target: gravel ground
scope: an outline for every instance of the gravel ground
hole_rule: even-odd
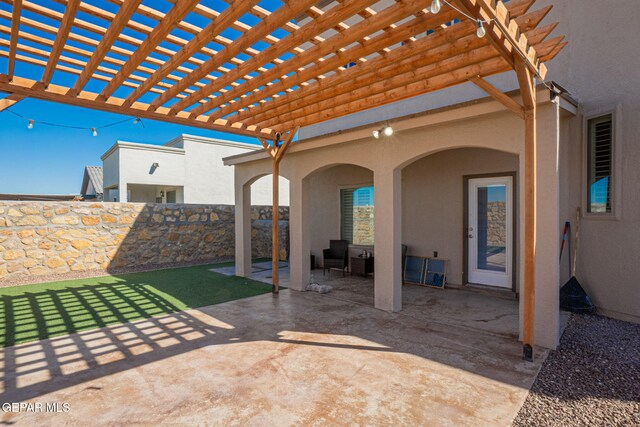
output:
[[[36,276],[27,275],[1,279],[0,282],[0,288],[20,285],[53,282],[111,275],[117,275],[138,272],[151,271],[181,267],[211,264],[216,264],[226,262],[233,261],[233,258],[220,258],[220,259],[192,262],[178,262],[169,264],[155,265],[146,265],[139,267],[135,267],[116,269],[107,271],[103,270],[95,270],[72,272],[61,274],[40,275]]]
[[[514,421],[513,426],[640,426],[640,325],[599,316],[573,314],[570,319],[562,337],[559,348],[548,356],[522,408]]]

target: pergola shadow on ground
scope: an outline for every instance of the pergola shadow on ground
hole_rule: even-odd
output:
[[[393,390],[402,402],[424,417],[424,402],[405,400],[436,387],[451,406],[454,393],[472,393],[483,399],[494,393],[504,397],[505,405],[499,404],[491,409],[474,409],[472,416],[487,420],[513,416],[512,401],[521,402],[534,379],[542,359],[534,364],[525,363],[516,356],[519,344],[512,339],[496,334],[436,323],[426,323],[409,316],[387,313],[370,307],[329,296],[283,290],[279,296],[265,295],[14,346],[2,350],[2,402],[11,402],[42,398],[71,403],[74,417],[86,416],[99,421],[110,415],[97,413],[100,402],[121,403],[127,409],[108,418],[109,422],[136,414],[145,414],[145,421],[176,410],[177,420],[186,420],[186,413],[178,408],[178,403],[194,405],[193,399],[212,399],[211,412],[218,405],[228,409],[245,410],[270,394],[268,389],[274,388],[280,404],[263,410],[267,413],[303,415],[310,409],[328,414],[333,410],[321,403],[344,387],[346,400],[338,398],[336,410],[347,410],[348,402],[377,402],[383,414],[392,409],[382,407],[393,403],[388,395],[379,395],[377,389]],[[168,405],[156,415],[149,413],[150,405],[157,399]],[[154,303],[159,305],[167,303],[156,298]],[[351,416],[366,417],[358,414],[350,409]],[[5,415],[3,421],[9,421],[12,415]]]

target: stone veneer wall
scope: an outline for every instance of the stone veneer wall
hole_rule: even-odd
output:
[[[487,245],[492,246],[502,247],[506,246],[506,204],[503,202],[489,202],[487,208]]]
[[[234,207],[225,205],[143,204],[133,203],[32,202],[31,202],[0,202],[0,281],[4,278],[28,275],[50,275],[93,270],[122,271],[147,266],[198,263],[234,257],[235,236]],[[271,257],[271,207],[259,206],[252,210],[254,257]],[[282,234],[280,252],[281,258],[288,259],[288,208],[280,208]]]
[[[353,243],[356,244],[372,245],[374,240],[374,224],[373,220],[374,210],[374,206],[354,206],[353,211]]]

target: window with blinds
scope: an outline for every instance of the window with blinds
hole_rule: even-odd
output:
[[[341,189],[340,194],[341,230],[341,239],[348,240],[351,244],[360,245],[373,245],[374,241],[374,189],[371,185],[366,187]]]
[[[589,213],[612,213],[612,207],[613,151],[613,118],[611,114],[588,120],[587,162],[587,192],[588,196],[587,205],[587,209]]]

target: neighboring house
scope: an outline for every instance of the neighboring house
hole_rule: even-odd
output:
[[[470,83],[300,129],[300,141],[291,145],[279,168],[291,184],[291,232],[290,288],[302,290],[309,281],[309,252],[321,259],[322,249],[328,247],[329,239],[348,238],[356,247],[354,222],[366,220],[354,206],[353,191],[374,186],[373,209],[369,221],[374,244],[366,248],[375,254],[375,307],[395,312],[402,308],[401,244],[409,245],[409,254],[448,258],[448,282],[453,286],[473,285],[517,296],[523,279],[524,217],[524,127],[521,119]],[[538,86],[537,210],[535,312],[535,343],[552,348],[558,344],[560,327],[558,288],[569,279],[567,247],[558,266],[561,231],[566,220],[572,223],[575,239],[577,208],[581,210],[576,275],[603,315],[640,322],[640,255],[640,85],[638,81],[640,57],[634,31],[640,21],[640,10],[635,0],[608,2],[605,8],[599,0],[556,0],[547,22],[561,22],[554,33],[567,35],[569,45],[549,66],[548,82],[557,81],[561,86]],[[269,172],[271,163],[266,152],[254,152],[224,159],[227,165],[235,165],[237,194],[256,177]],[[250,274],[249,221],[236,229],[236,267],[239,275]],[[519,87],[512,72],[487,79],[506,92]],[[395,131],[391,137],[376,139],[371,133],[390,123]],[[238,198],[236,212],[246,212],[246,201]],[[539,0],[535,10],[552,2]],[[523,318],[520,301],[520,327]]]
[[[86,166],[84,171],[83,180],[80,193],[84,200],[99,201],[103,201],[103,171],[101,166]]]
[[[188,135],[182,135],[163,145],[144,144],[118,141],[101,157],[103,161],[105,201],[160,203],[220,204],[234,205],[235,201],[233,181],[234,169],[223,165],[222,158],[261,149],[258,145],[234,142]],[[252,205],[272,205],[271,176],[256,180],[252,187]],[[280,205],[288,205],[288,182],[281,177]]]

